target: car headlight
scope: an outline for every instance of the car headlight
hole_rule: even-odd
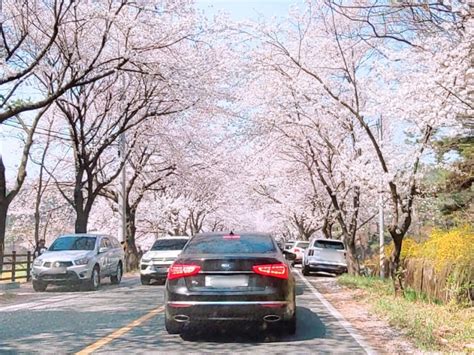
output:
[[[34,266],[41,266],[43,264],[43,260],[39,259],[35,259],[33,263]]]
[[[87,257],[83,257],[85,258],[78,259],[73,262],[77,265],[85,265],[89,262],[89,258]]]

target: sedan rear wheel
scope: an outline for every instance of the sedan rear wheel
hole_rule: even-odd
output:
[[[308,276],[310,273],[309,267],[306,265],[304,265],[302,270],[302,274],[305,276]]]
[[[291,319],[287,321],[286,321],[282,324],[284,327],[284,329],[288,334],[293,335],[296,333],[296,312]]]
[[[178,322],[170,319],[165,315],[165,327],[168,333],[171,334],[180,334],[182,331],[183,327],[183,323]]]

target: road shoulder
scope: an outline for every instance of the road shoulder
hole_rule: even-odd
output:
[[[387,322],[370,312],[370,305],[363,301],[359,291],[346,288],[338,285],[335,277],[321,276],[317,274],[307,277],[310,282],[352,326],[358,332],[362,334],[367,343],[378,353],[387,354],[409,354],[421,353],[402,333],[390,326]]]

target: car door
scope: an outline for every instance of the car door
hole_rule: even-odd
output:
[[[100,245],[99,250],[100,250],[104,251],[99,254],[99,261],[101,269],[101,274],[104,276],[109,275],[111,271],[111,259],[110,255],[111,251],[111,245],[109,240],[107,237],[103,237],[100,242]]]
[[[111,272],[114,273],[117,269],[118,263],[120,262],[122,253],[123,253],[120,243],[114,238],[109,236],[109,240],[111,244],[111,252],[110,250],[111,256],[110,254],[111,262]]]

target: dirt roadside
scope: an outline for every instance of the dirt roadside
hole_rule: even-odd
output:
[[[416,348],[414,344],[409,340],[399,331],[390,326],[387,322],[373,314],[370,310],[370,305],[361,299],[361,291],[346,288],[338,285],[335,277],[325,276],[315,274],[307,278],[311,283],[344,317],[365,339],[370,346],[378,353],[385,354],[422,354],[423,352]]]

